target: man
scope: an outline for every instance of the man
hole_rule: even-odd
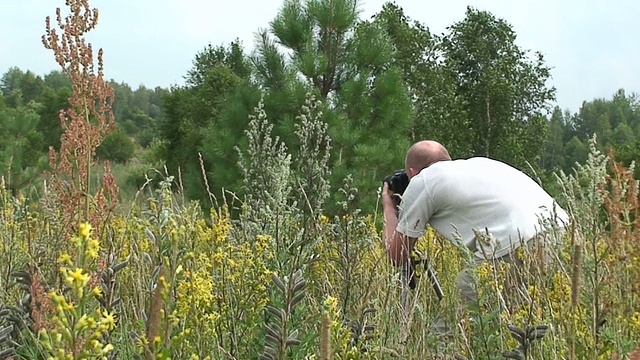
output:
[[[542,238],[549,227],[564,228],[569,216],[545,190],[524,173],[502,162],[482,157],[452,160],[444,146],[434,141],[420,141],[411,146],[406,155],[405,168],[410,181],[401,198],[399,210],[390,193],[386,182],[383,187],[382,200],[384,215],[384,234],[387,253],[393,263],[399,266],[408,261],[418,238],[423,235],[427,225],[453,242],[467,247],[474,254],[475,266],[484,261],[504,260],[511,262],[514,250],[524,245],[530,246],[535,239]],[[476,296],[469,275],[464,272],[458,275],[457,284],[464,302],[473,301]]]

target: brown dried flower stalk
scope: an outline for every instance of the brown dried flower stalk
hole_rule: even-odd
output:
[[[54,307],[51,300],[48,296],[44,287],[41,281],[39,272],[32,268],[31,284],[29,290],[31,301],[30,309],[33,322],[32,332],[37,333],[43,329],[49,329],[51,325],[49,320],[54,311]]]
[[[112,105],[114,100],[114,90],[103,78],[103,50],[99,49],[97,59],[97,72],[94,63],[92,46],[85,41],[84,36],[87,32],[95,28],[98,22],[98,9],[90,9],[89,0],[65,0],[70,12],[63,20],[60,8],[56,8],[56,20],[61,32],[51,27],[51,17],[46,17],[46,33],[42,38],[45,48],[52,50],[57,62],[71,81],[73,94],[69,99],[70,109],[60,110],[60,119],[64,132],[61,138],[61,146],[58,154],[50,147],[50,164],[52,171],[48,176],[52,193],[57,199],[62,210],[65,221],[70,225],[87,220],[94,224],[97,230],[101,228],[98,224],[102,224],[116,205],[118,189],[106,161],[102,184],[92,197],[90,170],[94,164],[95,150],[103,140],[115,127]]]
[[[327,360],[331,359],[331,349],[330,326],[331,320],[329,314],[326,313],[322,315],[322,320],[320,336],[320,360]]]
[[[166,287],[166,270],[164,266],[160,265],[157,285],[152,297],[148,321],[146,325],[146,336],[149,342],[148,348],[145,352],[147,359],[155,359],[156,347],[160,333],[161,321],[161,314],[164,302],[163,300]]]

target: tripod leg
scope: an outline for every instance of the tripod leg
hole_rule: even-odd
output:
[[[434,289],[439,300],[443,300],[442,299],[444,295],[438,279],[435,273],[431,267],[427,265],[427,273]]]
[[[402,266],[401,275],[401,287],[402,285],[401,294],[401,301],[402,311],[405,318],[409,317],[408,316],[408,309],[409,303],[408,305],[409,291],[410,263],[408,262]]]

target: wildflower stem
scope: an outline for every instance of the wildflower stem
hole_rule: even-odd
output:
[[[86,160],[86,164],[85,187],[86,185],[85,194],[85,220],[88,221],[90,213],[89,205],[90,203],[89,199],[90,189],[90,178],[92,155],[92,149],[91,147],[87,149]],[[90,124],[90,116],[86,96],[83,96],[83,103],[86,122],[88,124]],[[87,144],[91,144],[91,134],[87,132]]]

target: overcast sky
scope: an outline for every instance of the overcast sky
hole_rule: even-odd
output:
[[[639,33],[637,22],[640,17],[640,2],[631,0],[614,0],[608,1],[578,0],[396,0],[408,16],[428,26],[433,33],[445,32],[445,27],[463,19],[466,6],[470,5],[507,20],[514,28],[518,36],[517,43],[523,48],[542,52],[552,70],[551,84],[557,88],[557,105],[575,112],[583,101],[601,97],[609,98],[618,88],[624,88],[628,93],[640,91],[640,48],[637,41]],[[183,0],[179,1],[157,0],[91,0],[91,6],[100,8],[100,22],[88,38],[96,49],[102,47],[105,51],[105,73],[108,78],[126,82],[134,88],[141,84],[150,87],[182,84],[184,75],[191,65],[195,54],[209,43],[216,45],[226,44],[239,37],[246,48],[253,48],[255,31],[268,26],[282,4],[282,0]],[[44,20],[47,15],[55,16],[55,7],[64,7],[64,0],[0,0],[0,72],[5,73],[12,65],[42,75],[58,67],[51,53],[44,49],[40,39],[45,30]],[[362,3],[362,17],[367,18],[380,10],[385,0],[367,0]]]

